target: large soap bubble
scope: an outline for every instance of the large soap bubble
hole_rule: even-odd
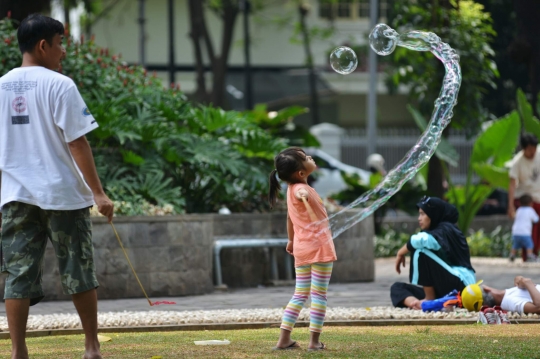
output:
[[[414,51],[429,51],[441,61],[446,71],[439,97],[435,101],[434,110],[427,128],[418,141],[398,164],[393,168],[376,188],[367,192],[357,199],[344,209],[329,217],[330,227],[334,238],[371,214],[385,203],[409,180],[426,164],[434,153],[440,141],[443,130],[448,125],[453,114],[452,110],[456,103],[461,81],[461,70],[459,64],[459,57],[455,50],[445,43],[434,33],[419,31],[410,31],[400,35],[386,24],[378,24],[371,32],[369,38],[371,49],[381,55],[387,55],[393,52],[398,45]]]
[[[341,74],[349,74],[353,72],[356,68],[358,64],[358,60],[356,55],[354,51],[350,48],[345,46],[340,46],[333,50],[330,56],[330,64],[333,69],[337,72]]]

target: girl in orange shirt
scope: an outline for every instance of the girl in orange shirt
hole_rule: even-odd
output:
[[[337,259],[331,233],[328,224],[328,217],[321,198],[312,187],[307,184],[308,176],[317,168],[314,160],[299,147],[291,147],[278,154],[275,158],[275,168],[270,175],[269,203],[271,207],[276,203],[278,193],[281,187],[276,175],[288,184],[287,197],[288,216],[287,221],[288,243],[286,249],[295,259],[296,283],[295,293],[286,308],[282,320],[280,337],[274,350],[293,349],[300,347],[297,342],[291,339],[291,333],[300,312],[307,299],[311,293],[310,324],[310,342],[308,346],[309,351],[327,349],[319,339],[325,317],[327,302],[326,294],[331,275],[333,264]]]

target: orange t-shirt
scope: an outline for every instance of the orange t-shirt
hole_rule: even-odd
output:
[[[328,216],[322,200],[315,190],[307,184],[301,183],[288,185],[287,200],[288,213],[293,225],[294,235],[293,254],[295,258],[295,267],[301,266],[314,263],[323,263],[332,262],[337,260],[334,244],[327,220]],[[308,226],[313,222],[310,218],[306,207],[302,200],[297,198],[294,194],[302,188],[306,189],[308,193],[308,202],[319,220],[325,220],[322,223],[314,226]]]

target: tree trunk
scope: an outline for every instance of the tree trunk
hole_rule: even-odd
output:
[[[66,0],[65,0],[63,6],[64,20],[64,24],[65,32],[69,34],[71,34],[70,19],[70,2]]]
[[[202,41],[206,41],[208,36],[205,36],[206,30],[206,25],[204,19],[204,12],[203,3],[199,0],[188,0],[188,7],[190,15],[190,31],[189,35],[192,41],[195,58],[196,82],[197,85],[194,97],[196,101],[204,103],[208,101],[208,95],[206,87],[205,76],[204,62],[201,43]],[[211,53],[213,53],[212,44],[208,42],[207,47],[212,49]]]
[[[314,67],[313,62],[313,57],[311,49],[310,37],[306,22],[306,18],[308,14],[308,7],[303,3],[298,4],[298,9],[300,17],[300,24],[301,30],[303,37],[304,46],[306,58],[306,65],[308,69],[309,77],[309,85],[311,104],[311,110],[312,120],[313,124],[317,124],[320,122],[319,117],[319,102],[317,90],[316,85],[316,79]]]
[[[517,20],[518,34],[520,40],[524,40],[529,46],[530,52],[527,61],[530,77],[528,90],[531,94],[531,103],[534,114],[538,117],[537,104],[537,100],[540,87],[540,40],[538,36],[540,32],[540,22],[537,20],[540,19],[540,2],[531,0],[514,0],[514,6]]]
[[[11,14],[11,18],[16,20],[21,21],[29,15],[33,13],[40,12],[46,12],[50,11],[50,0],[7,0],[0,0],[0,19],[7,17],[9,12]]]
[[[437,156],[432,156],[429,161],[428,173],[427,184],[427,192],[431,195],[441,198],[445,197],[444,196],[445,190],[443,183],[444,183],[444,172],[442,166],[441,161]]]
[[[214,59],[213,64],[213,81],[212,102],[214,106],[223,107],[225,103],[225,87],[228,63],[229,56],[235,25],[239,10],[238,5],[234,5],[230,2],[224,2],[223,7],[223,14],[222,18],[223,24],[222,33],[221,54]]]

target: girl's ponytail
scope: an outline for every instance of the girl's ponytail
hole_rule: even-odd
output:
[[[276,168],[272,170],[269,176],[269,193],[268,197],[270,208],[272,209],[275,204],[277,200],[277,195],[280,190],[280,184],[276,176],[277,172]]]

